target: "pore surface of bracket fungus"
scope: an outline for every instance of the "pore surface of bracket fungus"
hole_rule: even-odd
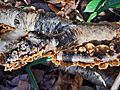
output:
[[[4,66],[6,71],[7,70],[14,70],[18,69],[27,64],[27,62],[31,62],[40,58],[48,56],[52,56],[53,58],[52,62],[58,65],[71,66],[92,67],[98,65],[99,69],[105,69],[109,66],[107,65],[114,66],[119,66],[120,64],[120,39],[119,34],[120,26],[115,23],[106,23],[106,22],[94,24],[80,23],[75,24],[71,21],[61,17],[53,13],[47,12],[44,13],[40,12],[30,12],[22,11],[22,10],[11,7],[12,8],[3,5],[0,9],[0,61],[0,65]]]

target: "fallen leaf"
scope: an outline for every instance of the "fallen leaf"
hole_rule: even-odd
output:
[[[71,88],[72,86],[72,90],[80,90],[81,85],[82,87],[83,80],[82,76],[78,74],[77,73],[73,81],[72,80]]]
[[[87,86],[83,86],[79,89],[82,90],[95,90],[91,87]]]
[[[48,4],[48,5],[53,12],[58,13],[60,11],[52,4]]]
[[[20,80],[22,80],[27,81],[28,79],[28,75],[27,74],[24,74],[17,76],[12,79],[10,83],[10,85],[18,85]]]
[[[53,85],[56,80],[54,76],[55,75],[51,73],[49,74],[45,74],[46,72],[42,70],[36,69],[35,70],[34,68],[33,73],[37,81],[39,86],[40,86],[40,89],[47,89],[52,88]]]
[[[9,90],[9,88],[5,87],[2,85],[0,85],[0,90]]]
[[[59,90],[79,90],[82,84],[83,80],[83,78],[79,75],[78,74],[76,75],[75,76],[68,73],[62,74],[60,73],[57,80],[55,84],[56,89]]]
[[[26,81],[20,80],[17,87],[16,87],[10,90],[30,90],[31,86],[28,81]]]
[[[53,12],[54,11],[56,13],[62,16],[64,16],[64,15],[67,16],[69,13],[76,9],[79,3],[79,0],[77,2],[75,0],[49,0],[49,1],[45,0],[47,2],[51,4],[49,6]],[[61,5],[61,10],[60,11],[57,8],[55,5],[60,4]],[[51,5],[52,4],[52,5]],[[58,11],[59,11],[59,12]]]
[[[40,83],[43,78],[45,71],[37,69],[34,69],[32,70],[37,82]]]

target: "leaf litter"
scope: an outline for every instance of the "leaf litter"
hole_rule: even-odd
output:
[[[35,77],[39,86],[40,90],[102,90],[109,90],[111,87],[111,90],[115,90],[119,89],[120,78],[119,71],[120,69],[111,69],[103,71],[96,68],[94,69],[85,69],[78,67],[63,67],[60,69],[62,67],[55,66],[54,65],[51,67],[51,62],[50,64],[46,64],[46,67],[48,67],[52,69],[50,70],[44,70],[45,68],[43,66],[41,70],[40,64],[37,68],[33,68],[32,70]],[[29,11],[33,10],[41,10],[41,9],[45,11],[53,11],[53,12],[62,16],[69,17],[67,18],[71,19],[70,14],[73,12],[75,12],[75,16],[73,18],[77,20],[79,20],[82,18],[85,22],[87,17],[88,19],[88,14],[83,12],[86,6],[89,2],[90,0],[47,0],[5,0],[1,0],[3,1],[8,5],[15,7],[24,9]],[[4,72],[1,70],[0,74],[3,73],[0,78],[0,90],[28,90],[32,89],[31,81],[30,80],[27,74],[23,69],[24,67],[18,71],[10,72]],[[105,12],[104,16],[99,16],[93,21],[108,20],[109,22],[109,18],[106,18],[108,13]],[[110,12],[110,15],[113,15],[114,18],[116,18],[116,16],[112,14]],[[79,16],[80,19],[77,19],[76,16]],[[78,10],[79,11],[77,15],[76,10]],[[86,86],[85,82],[86,82],[89,81]],[[38,68],[39,66],[40,68],[40,69]]]

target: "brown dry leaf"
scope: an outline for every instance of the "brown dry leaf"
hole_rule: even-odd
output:
[[[19,75],[15,77],[11,80],[10,85],[18,85],[20,80],[28,81],[28,75],[26,74],[21,74],[23,75]]]
[[[94,90],[94,89],[88,86],[83,86],[78,90]]]
[[[58,80],[56,81],[56,85],[55,83],[57,89],[62,90],[68,90],[68,86],[71,87],[69,86],[72,82],[70,79],[70,77],[68,73],[64,75],[63,75],[60,73],[58,77]]]
[[[57,12],[57,14],[64,16],[65,15],[65,16],[68,15],[71,12],[76,9],[78,5],[80,0],[77,1],[77,2],[75,0],[49,0],[49,1],[45,0],[47,2],[51,3],[52,5],[49,5],[50,8],[51,8],[52,11],[54,11],[55,13]],[[57,7],[54,6],[55,4],[60,4],[61,5],[61,10],[58,12],[58,10]],[[54,4],[54,5],[53,4]]]
[[[82,84],[83,80],[83,78],[79,75],[78,74],[74,76],[75,75],[70,76],[72,75],[68,73],[66,73],[63,75],[60,73],[58,78],[55,84],[56,89],[59,90],[79,90]]]
[[[33,70],[32,70],[35,77],[38,83],[40,83],[43,78],[45,72],[43,70],[35,69]]]
[[[49,7],[53,12],[58,13],[60,11],[52,4],[48,4]]]
[[[72,89],[73,90],[80,90],[80,88],[83,82],[83,79],[81,75],[77,74],[74,79],[71,85]]]
[[[18,85],[18,89],[16,90],[28,90],[30,87],[30,85],[28,81],[24,81],[20,80]]]
[[[66,0],[65,3],[65,7],[63,4],[63,10],[65,14],[66,15],[70,13],[72,11],[76,9],[76,5],[75,0]],[[78,1],[79,1],[80,0],[78,0]],[[61,8],[61,10],[62,10],[62,9]]]
[[[31,86],[28,79],[28,75],[27,74],[24,74],[17,76],[11,80],[10,85],[16,85],[18,86],[10,90],[27,90],[31,88]]]
[[[22,3],[21,1],[16,1],[15,6],[15,7],[19,7]]]
[[[37,81],[39,86],[40,86],[40,89],[41,90],[41,89],[44,90],[52,88],[53,85],[56,80],[54,74],[52,73],[48,74],[44,74],[47,73],[43,70],[35,69],[33,69],[33,73]]]
[[[31,87],[28,81],[26,81],[20,80],[17,87],[16,87],[10,90],[30,90]]]

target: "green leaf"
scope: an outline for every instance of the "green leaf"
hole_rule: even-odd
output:
[[[120,4],[118,5],[116,5],[115,8],[120,8]]]
[[[118,5],[120,4],[120,0],[106,0],[106,2],[103,7],[102,7],[98,10],[96,11],[100,13],[101,12],[106,10],[110,8],[114,8]]]
[[[99,5],[101,1],[104,1],[102,0],[92,0],[87,6],[84,11],[85,12],[94,12]]]
[[[92,13],[89,17],[87,21],[88,22],[89,22],[96,17],[99,13],[104,11],[110,8],[120,8],[120,0],[107,0],[103,2],[102,3],[102,4],[98,6],[99,8],[95,10],[96,11]],[[102,5],[103,3],[103,7]],[[96,12],[97,12],[97,13],[96,14]]]
[[[92,19],[96,17],[98,14],[97,12],[93,12],[89,17],[87,21],[89,23],[90,23]]]
[[[120,0],[107,0],[106,2],[106,6],[111,7],[109,8],[114,7],[119,4],[120,4]]]

